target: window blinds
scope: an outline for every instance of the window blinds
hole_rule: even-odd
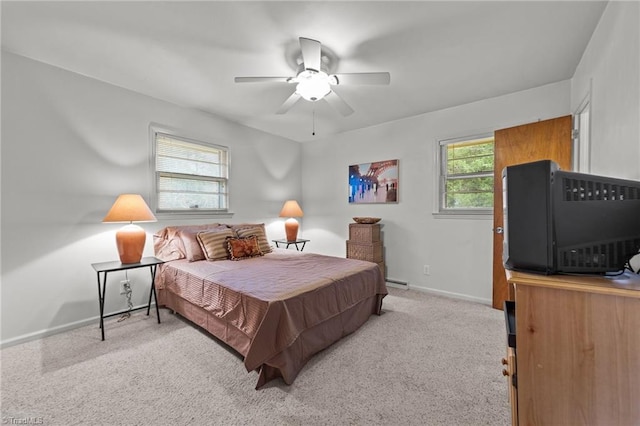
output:
[[[228,178],[228,153],[225,147],[189,140],[158,132],[155,137],[155,163],[157,202],[157,211],[164,211],[217,210],[226,210],[228,202],[227,182]]]

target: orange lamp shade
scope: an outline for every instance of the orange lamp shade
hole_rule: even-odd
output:
[[[144,248],[146,237],[146,233],[140,226],[132,224],[135,222],[147,222],[156,221],[155,217],[142,197],[137,194],[121,194],[116,200],[108,213],[102,221],[106,223],[115,222],[130,222],[116,233],[116,241],[121,263],[127,264],[140,262]]]
[[[303,217],[303,212],[296,200],[289,200],[285,202],[279,216],[282,217],[289,217],[285,222],[285,229],[286,237],[287,241],[296,241],[299,227],[298,221],[294,217]]]

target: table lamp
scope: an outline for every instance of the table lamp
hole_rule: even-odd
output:
[[[289,218],[285,222],[285,229],[287,241],[291,242],[297,240],[297,235],[299,226],[298,222],[295,217],[303,217],[303,212],[296,200],[289,200],[285,202],[285,203],[278,217],[285,217]]]
[[[137,263],[141,260],[146,238],[146,232],[139,226],[132,223],[135,222],[151,222],[157,220],[141,196],[137,194],[120,194],[116,200],[108,213],[103,219],[103,223],[118,222],[130,222],[116,233],[116,241],[121,263],[126,264]]]

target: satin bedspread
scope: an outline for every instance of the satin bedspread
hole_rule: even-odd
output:
[[[361,326],[373,314],[380,314],[382,302],[387,290],[381,271],[375,263],[274,248],[274,252],[263,256],[235,261],[230,260],[189,262],[183,259],[168,262],[160,266],[156,279],[159,303],[172,309],[204,328],[240,353],[247,371],[259,370],[257,389],[271,379],[280,377],[290,385],[310,357]]]

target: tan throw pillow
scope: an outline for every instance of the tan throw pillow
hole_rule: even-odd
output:
[[[200,232],[196,235],[202,249],[204,255],[207,260],[223,260],[228,258],[227,244],[226,242],[227,238],[234,236],[233,231],[230,229],[221,227],[213,230]]]
[[[259,247],[257,237],[255,236],[251,236],[246,238],[227,238],[227,244],[228,252],[231,260],[239,260],[263,255]]]
[[[263,254],[272,252],[272,249],[267,239],[264,224],[258,225],[247,225],[247,227],[241,227],[235,228],[236,235],[240,238],[244,238],[252,236],[256,236],[257,238],[259,247]]]

